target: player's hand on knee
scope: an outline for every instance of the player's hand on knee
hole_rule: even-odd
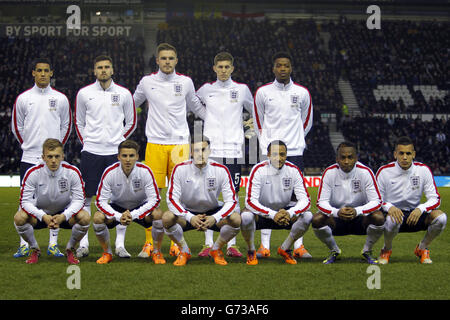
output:
[[[417,208],[410,213],[410,214],[406,222],[409,226],[413,226],[416,225],[419,219],[422,214],[421,210]]]
[[[402,223],[403,218],[404,214],[403,213],[400,209],[394,206],[392,206],[388,211],[388,215],[393,219],[395,223],[399,224]]]

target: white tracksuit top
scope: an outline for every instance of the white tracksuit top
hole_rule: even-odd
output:
[[[20,94],[17,98],[14,105],[12,115],[12,131],[19,142],[23,151],[22,162],[33,164],[39,164],[42,154],[42,145],[47,138],[54,138],[60,140],[64,145],[70,136],[72,118],[68,99],[64,94],[52,88],[50,85],[43,89],[40,88],[35,84],[32,88]]]
[[[156,144],[187,144],[189,140],[189,129],[187,121],[187,107],[191,110],[198,116],[203,119],[205,118],[205,108],[195,93],[195,88],[191,79],[187,76],[174,72],[168,75],[159,70],[159,71],[143,77],[139,83],[133,96],[137,107],[148,100],[148,112],[145,131],[148,142]]]
[[[270,164],[270,160],[266,160],[257,164],[252,168],[247,189],[245,203],[247,209],[254,213],[267,218],[273,219],[278,210],[287,207],[290,203],[292,194],[296,194],[297,202],[293,207],[287,210],[292,218],[301,214],[310,207],[310,197],[305,186],[303,176],[299,168],[287,160],[281,169],[277,169]]]
[[[244,107],[251,115],[253,106],[253,97],[247,85],[235,82],[230,78],[226,81],[222,81],[218,80],[212,83],[206,83],[197,91],[197,95],[206,107],[206,113],[204,125],[204,134],[210,139],[211,145],[211,157],[235,158],[239,158],[243,157],[242,147],[244,142],[244,138],[242,114]]]
[[[378,168],[377,177],[378,185],[382,196],[383,202],[382,209],[387,212],[393,206],[405,211],[412,210],[416,208],[420,209],[422,213],[437,209],[440,205],[440,197],[431,171],[429,167],[419,162],[414,162],[409,169],[403,170],[396,161]],[[421,198],[424,193],[427,201],[421,204]]]
[[[312,126],[313,118],[313,107],[311,97],[309,91],[304,87],[291,81],[286,85],[275,81],[262,86],[256,91],[254,104],[253,115],[256,132],[258,136],[262,153],[267,156],[267,145],[274,140],[282,140],[287,146],[288,156],[295,156],[302,155],[306,145],[305,138]]]
[[[96,204],[99,210],[105,214],[109,219],[113,218],[120,222],[122,213],[113,209],[110,204],[113,203],[125,209],[129,209],[133,220],[138,219],[142,219],[153,211],[160,203],[160,197],[154,176],[150,168],[142,163],[137,163],[127,178],[124,172],[119,161],[105,169],[98,187],[97,194]]]
[[[344,206],[353,207],[356,211],[357,215],[367,215],[381,208],[381,196],[372,170],[358,161],[353,168],[348,174],[341,170],[338,164],[334,164],[326,169],[323,174],[318,193],[317,207],[321,212],[338,218],[338,211]]]
[[[173,170],[170,180],[166,198],[169,210],[178,216],[185,218],[189,222],[194,215],[192,212],[199,213],[203,213],[216,208],[220,206],[218,199],[221,192],[223,196],[223,207],[217,213],[213,215],[217,222],[229,216],[235,209],[237,205],[235,190],[231,176],[227,168],[223,165],[209,159],[206,166],[201,169],[195,166],[192,160],[188,160],[177,165]]]
[[[119,153],[117,149],[120,143],[131,135],[136,128],[137,120],[136,111],[131,93],[129,90],[117,84],[112,81],[109,87],[105,91],[101,86],[97,79],[97,81],[79,90],[77,94],[75,105],[75,124],[76,132],[83,146],[82,151],[86,151],[98,155],[110,155]]]
[[[80,171],[75,167],[64,161],[62,161],[58,170],[53,172],[43,163],[30,168],[25,174],[21,188],[20,199],[20,207],[29,215],[41,220],[45,214],[53,215],[62,212],[65,216],[67,221],[73,216],[83,209],[85,200],[84,183],[82,179]]]

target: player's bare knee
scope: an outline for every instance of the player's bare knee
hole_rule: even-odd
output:
[[[95,212],[93,219],[93,223],[96,224],[101,224],[105,223],[105,218],[104,214],[99,211]]]
[[[228,224],[232,227],[235,228],[239,228],[241,225],[241,215],[236,212],[233,212],[230,216],[228,220]]]
[[[162,219],[163,213],[163,212],[160,208],[156,208],[156,210],[155,208],[151,214],[152,219],[154,220],[158,220]]]
[[[76,217],[77,223],[83,226],[86,226],[90,224],[90,216],[88,212],[84,210],[81,210],[77,215]]]
[[[385,218],[382,212],[380,211],[376,211],[371,214],[370,213],[369,219],[369,223],[374,225],[379,226],[383,225],[385,221]]]
[[[312,227],[316,229],[324,227],[326,224],[326,218],[327,218],[323,213],[319,211],[312,217],[311,223]]]
[[[165,228],[167,229],[172,227],[176,222],[176,217],[171,211],[168,211],[164,212],[161,219],[164,227]]]
[[[27,223],[28,222],[28,218],[29,216],[23,210],[19,210],[14,216],[14,222],[16,226],[21,226]]]

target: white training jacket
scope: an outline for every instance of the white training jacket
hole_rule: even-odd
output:
[[[305,186],[303,176],[299,168],[287,160],[281,169],[277,169],[270,164],[270,160],[266,160],[257,164],[252,168],[247,189],[245,203],[247,209],[256,214],[273,220],[278,210],[287,207],[290,203],[292,194],[296,194],[297,202],[293,207],[288,210],[291,218],[300,215],[310,207],[310,197]]]
[[[75,126],[78,137],[83,145],[82,151],[86,151],[98,155],[110,155],[119,153],[117,149],[119,144],[130,136],[136,128],[137,121],[136,110],[132,96],[129,90],[117,84],[112,81],[109,87],[105,91],[101,86],[97,79],[95,82],[79,90],[77,94],[75,105]]]
[[[64,94],[54,89],[50,85],[43,89],[40,88],[35,84],[32,88],[20,94],[17,98],[14,105],[12,115],[12,131],[15,136],[21,145],[23,152],[21,161],[32,164],[39,164],[42,154],[42,146],[45,140],[49,138],[55,138],[65,144],[70,136],[72,117],[68,99]]]
[[[187,107],[203,120],[205,117],[205,108],[195,93],[195,88],[191,79],[187,76],[174,72],[168,75],[159,70],[159,71],[143,77],[139,83],[133,96],[137,107],[148,100],[148,112],[145,131],[148,142],[156,144],[187,144],[189,140],[189,129],[187,121]]]
[[[220,206],[218,199],[221,192],[223,196],[223,206],[217,213],[213,215],[217,222],[227,217],[235,210],[237,203],[235,191],[232,179],[228,170],[225,166],[210,159],[208,159],[207,165],[201,169],[195,166],[192,160],[188,160],[177,165],[173,170],[170,180],[166,198],[169,210],[176,215],[185,218],[189,223],[194,214],[191,212],[198,213],[204,213]]]
[[[302,155],[306,145],[305,138],[312,126],[313,118],[313,107],[311,97],[309,91],[304,87],[292,81],[285,85],[275,80],[273,82],[262,86],[255,92],[253,115],[256,131],[260,144],[261,150],[263,155],[267,155],[267,146],[274,140],[280,140],[287,144],[287,148],[288,156],[295,156]]]
[[[62,212],[68,221],[73,216],[83,209],[85,200],[84,183],[82,179],[80,171],[75,167],[64,161],[62,161],[59,169],[54,172],[49,169],[44,163],[31,167],[25,174],[21,188],[20,197],[20,208],[29,215],[34,217],[42,221],[42,218],[45,214],[54,215]]]
[[[211,145],[211,157],[234,158],[239,158],[243,157],[242,147],[244,142],[243,120],[242,117],[244,107],[251,115],[253,106],[253,97],[247,85],[235,82],[230,78],[225,81],[218,80],[212,83],[206,83],[197,91],[197,95],[206,107],[206,114],[204,124],[204,135],[210,139]]]
[[[380,192],[383,200],[382,209],[387,212],[393,205],[403,211],[410,211],[419,208],[422,213],[437,209],[440,205],[440,197],[431,171],[429,167],[419,162],[413,162],[410,168],[406,170],[402,169],[396,161],[380,167],[376,175]],[[425,194],[427,201],[421,204],[421,199],[423,194]]]
[[[112,203],[130,211],[133,220],[141,219],[150,214],[160,204],[160,197],[157,185],[152,172],[150,168],[142,163],[137,163],[127,178],[119,161],[105,169],[98,187],[97,193],[96,204],[99,210],[105,214],[109,219],[113,218],[120,222],[122,212],[115,211],[111,206]]]
[[[343,207],[351,207],[355,209],[357,215],[368,215],[373,212],[380,209],[382,201],[374,175],[371,169],[357,161],[355,166],[349,173],[345,173],[336,163],[325,170],[323,174],[318,193],[317,207],[321,212],[338,218],[338,211]]]

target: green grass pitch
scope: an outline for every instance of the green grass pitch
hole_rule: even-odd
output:
[[[311,260],[301,261],[296,265],[287,265],[276,253],[276,249],[287,235],[287,230],[273,231],[271,243],[272,258],[260,259],[259,265],[251,267],[246,265],[244,259],[228,258],[228,266],[217,266],[209,258],[198,258],[197,255],[204,241],[203,233],[193,231],[187,232],[185,236],[193,255],[187,266],[179,268],[171,265],[175,258],[168,255],[169,238],[164,237],[163,252],[169,262],[165,265],[155,265],[148,259],[136,258],[145,240],[144,229],[135,223],[130,226],[126,236],[126,247],[132,255],[132,259],[120,259],[116,257],[110,265],[98,265],[94,262],[102,253],[91,225],[89,232],[90,255],[82,260],[80,266],[81,288],[71,290],[66,286],[69,275],[65,258],[47,257],[46,252],[49,234],[47,230],[38,230],[35,234],[43,252],[37,265],[27,265],[24,258],[13,258],[19,239],[13,225],[13,215],[17,209],[19,188],[0,188],[0,210],[3,222],[0,227],[0,267],[1,299],[52,299],[60,300],[84,299],[108,300],[123,299],[146,300],[248,300],[362,299],[367,300],[425,299],[450,300],[450,285],[448,274],[450,267],[450,233],[448,228],[432,243],[431,250],[432,265],[421,265],[413,253],[416,244],[422,239],[424,232],[398,235],[394,242],[394,248],[390,265],[380,266],[380,289],[368,289],[367,282],[372,273],[368,273],[368,265],[360,260],[359,255],[365,240],[364,236],[348,236],[335,238],[343,251],[342,260],[332,265],[323,265],[322,261],[329,251],[315,236],[310,228],[304,237],[304,244],[313,256]],[[439,188],[442,199],[441,209],[449,214],[450,188]],[[69,236],[70,230],[60,230],[59,247],[64,248]],[[316,212],[315,203],[317,188],[308,188],[313,200],[312,212]],[[240,233],[237,238],[237,243],[244,253],[246,247]],[[382,245],[382,237],[374,248],[377,255]],[[260,234],[258,230],[254,238],[257,247],[260,242]],[[240,191],[240,202],[243,207],[244,190]],[[111,230],[111,240],[115,241],[115,231]],[[164,197],[162,204],[163,209],[167,208]]]

